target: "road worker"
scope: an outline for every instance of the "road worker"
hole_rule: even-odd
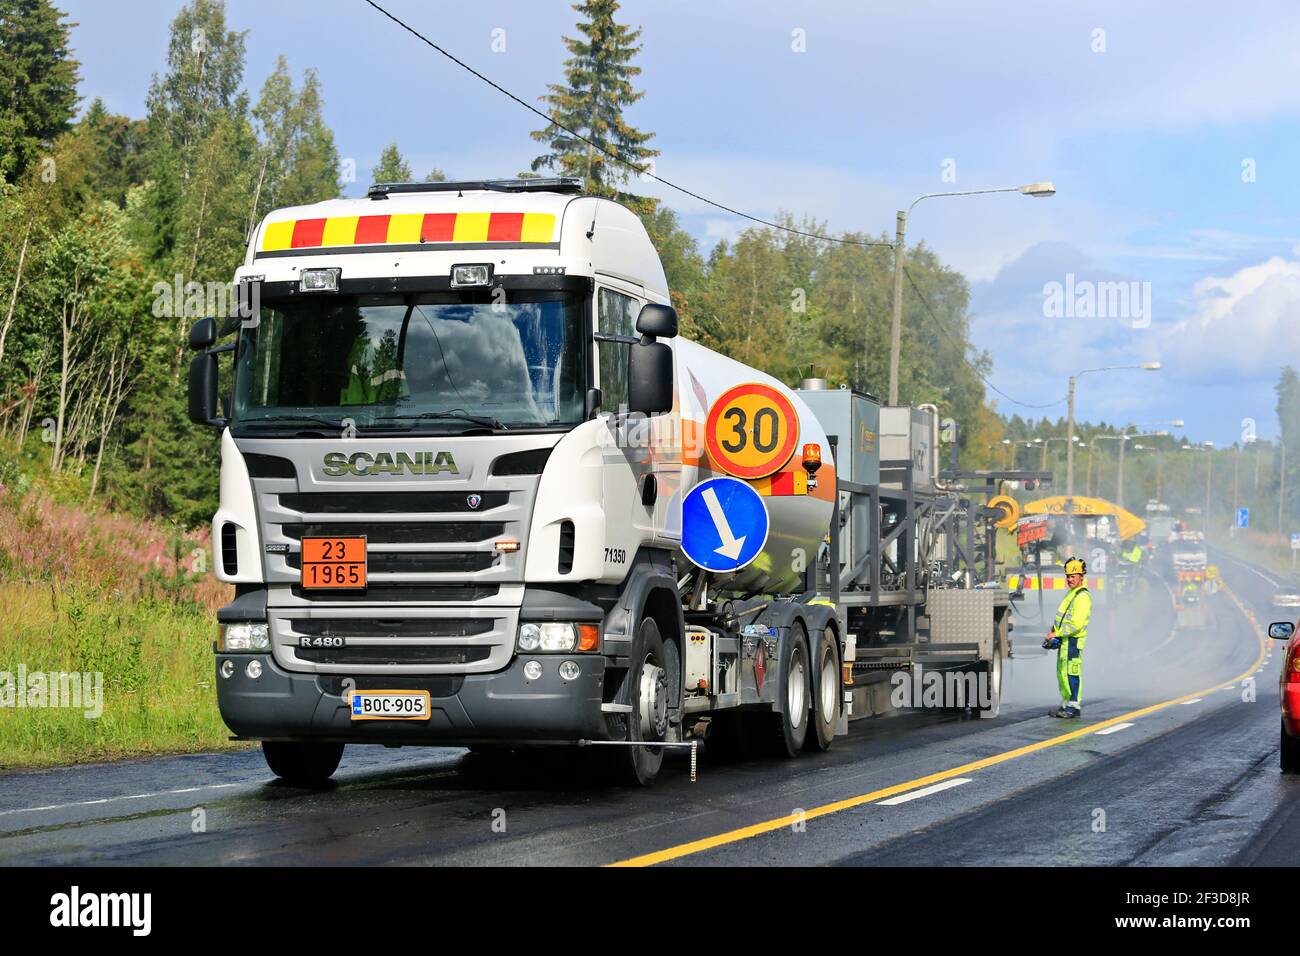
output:
[[[1084,585],[1086,565],[1080,558],[1071,557],[1065,563],[1066,582],[1069,589],[1062,600],[1051,628],[1042,646],[1046,649],[1058,651],[1057,674],[1062,703],[1060,708],[1049,713],[1051,717],[1072,719],[1081,717],[1081,656],[1085,645],[1092,608],[1091,594]]]

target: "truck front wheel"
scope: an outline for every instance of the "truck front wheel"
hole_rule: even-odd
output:
[[[308,743],[264,741],[262,745],[264,756],[271,771],[291,785],[307,788],[319,787],[328,781],[339,765],[345,746],[340,743]]]
[[[617,700],[632,706],[624,720],[619,720],[615,739],[633,742],[664,740],[668,732],[673,694],[673,681],[681,681],[675,644],[664,642],[655,619],[645,618],[639,627],[631,665],[626,674]],[[653,783],[659,772],[663,758],[663,748],[648,746],[619,746],[612,756],[622,779],[631,785],[647,786]]]

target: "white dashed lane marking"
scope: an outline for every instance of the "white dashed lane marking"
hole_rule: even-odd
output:
[[[1096,732],[1099,735],[1107,735],[1112,734],[1135,725],[1131,722],[1126,722],[1124,723],[1120,723]]]
[[[59,810],[77,807],[99,805],[120,801],[144,799],[152,797],[191,793],[209,790],[231,788],[246,785],[234,783],[221,784],[193,787],[164,791],[136,794],[74,802],[70,803],[6,810],[0,811],[0,816],[25,813]]]
[[[908,802],[912,800],[928,796],[971,782],[970,778],[956,778],[885,800],[881,801],[877,805],[886,806],[893,806]]]

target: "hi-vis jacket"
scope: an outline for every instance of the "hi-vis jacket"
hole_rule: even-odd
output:
[[[1082,650],[1086,642],[1087,632],[1092,610],[1092,598],[1085,585],[1069,590],[1060,604],[1054,623],[1055,634],[1065,644],[1071,638],[1077,638],[1077,648]]]

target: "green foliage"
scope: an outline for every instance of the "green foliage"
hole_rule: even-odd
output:
[[[63,14],[48,0],[0,0],[0,177],[11,183],[38,156],[45,144],[64,132],[73,116],[77,99],[78,62],[71,57],[69,33],[73,24],[62,20]]]
[[[412,181],[412,173],[409,165],[400,153],[396,142],[391,142],[382,150],[378,163],[372,170],[372,183],[403,183]]]
[[[339,192],[339,159],[332,132],[324,123],[319,82],[315,70],[305,70],[301,90],[295,94],[285,58],[280,56],[275,70],[265,81],[260,99],[252,112],[260,127],[259,167],[254,191],[255,205],[250,211],[249,228],[272,208],[307,204],[335,197]]]
[[[573,6],[582,17],[577,26],[583,38],[563,38],[571,57],[565,61],[565,83],[550,85],[543,99],[553,123],[531,135],[548,150],[533,161],[531,170],[549,169],[560,175],[582,178],[589,194],[621,199],[620,187],[630,181],[633,169],[643,171],[659,152],[646,146],[653,134],[637,130],[625,121],[623,110],[643,97],[644,91],[635,90],[631,81],[642,72],[631,61],[641,48],[637,42],[641,31],[613,21],[619,5],[615,0],[586,0]],[[561,127],[581,133],[594,147]],[[605,153],[619,157],[624,163],[612,161]]]

